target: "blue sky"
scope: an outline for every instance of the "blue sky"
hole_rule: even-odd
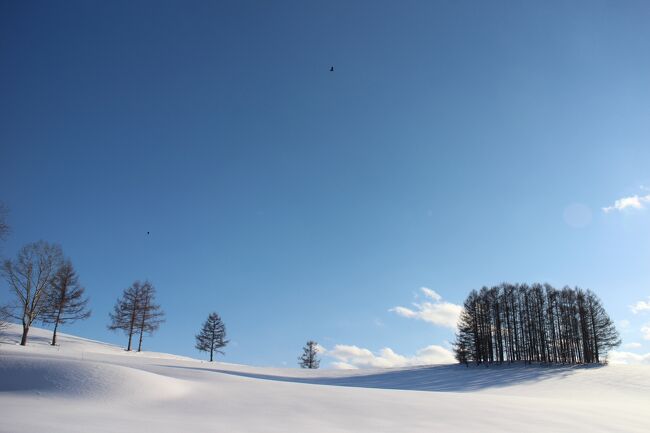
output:
[[[120,292],[136,279],[150,279],[157,288],[168,320],[145,348],[195,356],[193,336],[212,310],[221,313],[231,338],[225,361],[294,367],[304,341],[314,338],[327,349],[324,365],[398,364],[429,354],[439,356],[453,338],[453,328],[398,314],[398,305],[429,317],[448,314],[472,289],[505,281],[578,285],[598,292],[623,334],[627,360],[650,352],[649,308],[630,308],[650,296],[650,108],[650,5],[646,2],[387,2],[294,1],[290,2],[3,2],[0,8],[0,199],[10,207],[11,236],[2,246],[2,255],[12,257],[23,244],[40,239],[60,243],[75,265],[91,298],[93,318],[62,330],[124,345],[125,337],[107,331],[108,313]]]

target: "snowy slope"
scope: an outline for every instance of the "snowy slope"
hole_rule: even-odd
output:
[[[125,353],[120,347],[61,334],[59,347],[48,346],[49,331],[32,328],[28,347],[18,347],[19,327],[13,325],[0,343],[0,432],[139,432],[456,432],[650,432],[650,366],[613,366],[585,368],[511,367],[469,368],[458,366],[437,366],[384,370],[306,370],[266,368],[207,362],[160,353]]]

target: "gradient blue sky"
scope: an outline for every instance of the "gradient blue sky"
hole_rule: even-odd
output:
[[[421,286],[432,288],[450,303],[461,303],[471,289],[504,281],[578,285],[595,290],[618,322],[631,353],[650,353],[650,340],[644,340],[641,329],[650,319],[650,311],[631,312],[630,306],[650,295],[650,202],[650,99],[650,3],[643,1],[607,2],[327,1],[101,2],[0,2],[0,199],[9,206],[12,235],[1,247],[3,256],[11,258],[24,243],[41,239],[60,243],[76,267],[92,299],[93,317],[62,331],[121,344],[126,338],[107,331],[108,313],[122,289],[136,279],[150,279],[156,286],[168,320],[145,348],[197,356],[192,339],[208,313],[215,309],[224,318],[231,340],[225,361],[293,367],[303,342],[314,338],[329,350],[339,343],[377,351],[387,347],[406,357],[431,344],[446,347],[453,330],[398,315],[389,309],[422,301]],[[618,199],[637,196],[638,205],[603,212]]]

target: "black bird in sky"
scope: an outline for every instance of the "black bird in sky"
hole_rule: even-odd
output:
[[[334,66],[331,66],[330,68],[330,72],[333,72],[334,70]]]

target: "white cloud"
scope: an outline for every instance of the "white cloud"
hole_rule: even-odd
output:
[[[639,301],[634,304],[634,305],[630,306],[631,311],[635,314],[640,313],[638,312],[650,311],[650,299],[649,297],[649,301]]]
[[[650,365],[650,353],[642,354],[638,354],[630,352],[616,351],[611,351],[608,355],[608,359],[609,363],[614,364],[639,364]]]
[[[390,348],[383,348],[378,353],[374,353],[368,349],[352,345],[336,345],[333,349],[324,353],[324,355],[335,359],[337,361],[331,363],[332,367],[340,369],[375,368],[384,368],[434,364],[443,364],[455,362],[452,352],[444,347],[437,345],[431,345],[417,351],[415,355],[409,357],[396,353]]]
[[[645,324],[644,324],[641,329],[641,331],[643,339],[648,340],[650,340],[650,322]]]
[[[394,312],[399,315],[408,318],[413,318],[425,321],[440,326],[456,329],[459,316],[462,310],[462,306],[443,301],[441,296],[433,290],[423,287],[421,290],[425,297],[431,300],[418,303],[413,303],[414,308],[410,308],[399,306],[390,309],[389,311]]]
[[[645,208],[645,204],[650,202],[650,194],[643,196],[637,195],[626,197],[616,200],[612,206],[601,208],[606,214],[615,210],[619,211],[623,211],[627,209],[641,209]]]
[[[354,366],[354,365],[343,362],[333,362],[330,364],[334,369],[349,370],[358,369],[358,367]]]
[[[442,301],[442,297],[438,293],[433,290],[426,287],[421,287],[420,291],[421,290],[425,296],[431,299],[436,302]]]
[[[641,343],[635,342],[631,342],[623,345],[623,348],[628,349],[638,349],[642,347]]]

